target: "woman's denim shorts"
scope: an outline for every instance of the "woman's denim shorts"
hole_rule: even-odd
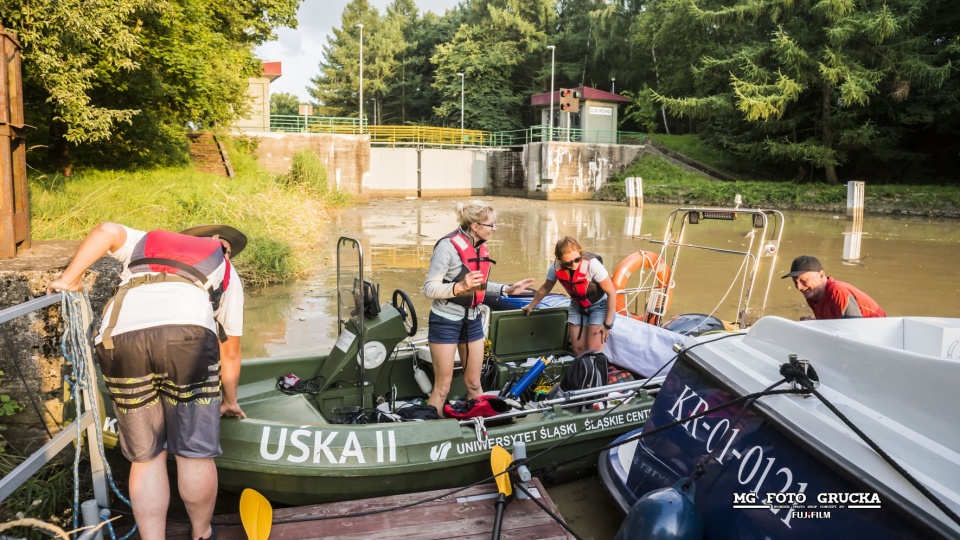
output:
[[[589,313],[583,313],[583,310],[575,300],[572,300],[568,309],[568,323],[579,326],[600,325],[604,324],[606,318],[607,306],[607,299],[605,297],[597,303],[590,306]]]
[[[428,343],[449,344],[468,343],[484,339],[484,334],[481,316],[473,319],[466,319],[454,321],[442,317],[431,311],[428,321],[429,325],[428,332]]]

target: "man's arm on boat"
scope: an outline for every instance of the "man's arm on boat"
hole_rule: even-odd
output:
[[[221,416],[247,418],[237,403],[237,396],[239,377],[241,366],[241,353],[240,336],[227,336],[227,340],[220,343],[221,365],[221,381],[223,394],[221,404]]]

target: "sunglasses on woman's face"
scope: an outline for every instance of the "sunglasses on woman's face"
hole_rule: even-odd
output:
[[[569,268],[573,268],[577,266],[582,260],[582,256],[578,256],[578,257],[572,260],[568,261],[561,261],[561,265],[564,267]]]

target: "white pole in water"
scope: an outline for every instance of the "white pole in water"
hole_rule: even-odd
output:
[[[554,71],[555,45],[550,45],[546,48],[551,51],[551,73],[550,96],[549,124],[548,133],[548,140],[552,141],[553,119],[554,89]]]
[[[859,208],[860,212],[864,208],[865,186],[865,182],[861,181],[851,181],[847,183],[847,215],[854,215]]]
[[[625,179],[626,195],[628,207],[643,207],[643,198],[642,177],[629,177]]]

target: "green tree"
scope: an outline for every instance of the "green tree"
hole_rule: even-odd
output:
[[[933,64],[927,52],[921,24],[928,5],[920,0],[865,0],[856,4],[844,0],[762,1],[741,0],[729,6],[689,10],[703,33],[710,35],[715,53],[701,58],[694,72],[698,85],[698,96],[682,98],[659,96],[667,108],[678,114],[712,120],[715,134],[727,147],[756,160],[771,158],[822,170],[826,182],[839,183],[837,167],[849,161],[854,154],[881,160],[896,151],[903,133],[895,124],[897,112],[909,97],[910,89],[935,89],[947,82],[952,69],[951,63]]]
[[[51,0],[28,2],[21,0],[8,0],[0,14],[0,25],[16,32],[22,45],[23,69],[27,113],[34,124],[46,126],[50,134],[50,158],[60,168],[67,167],[68,143],[76,144],[109,138],[113,128],[120,122],[129,122],[139,112],[137,107],[118,107],[96,102],[94,94],[103,81],[113,75],[132,72],[139,67],[136,57],[142,48],[137,26],[138,16],[146,10],[163,8],[162,4],[139,0],[124,0],[90,3],[83,6]]]
[[[545,57],[549,76],[549,57],[545,48],[548,29],[556,18],[555,2],[551,0],[477,0],[471,4],[465,21],[450,41],[437,46],[431,61],[437,68],[433,85],[440,94],[440,103],[433,109],[438,119],[447,125],[458,125],[460,116],[460,78],[455,74],[462,71],[465,75],[465,125],[475,129],[498,130],[520,129],[534,119],[528,102],[532,93],[542,91],[542,76]]]
[[[321,114],[325,116],[344,117],[355,117],[359,115],[360,59],[360,29],[356,26],[363,23],[365,71],[369,60],[367,43],[371,34],[376,34],[379,23],[379,13],[367,0],[353,0],[346,5],[341,15],[341,26],[333,29],[323,48],[323,59],[319,65],[320,73],[311,79],[312,87],[308,87],[308,93],[319,103]],[[363,91],[367,91],[366,72]]]
[[[298,0],[164,0],[157,2],[142,0],[107,0],[100,2],[68,2],[9,0],[1,14],[3,25],[16,29],[24,46],[24,95],[28,118],[48,140],[51,165],[67,167],[71,146],[82,150],[77,155],[96,159],[98,164],[118,165],[183,158],[185,125],[204,127],[231,122],[247,108],[247,77],[260,74],[261,65],[252,52],[253,46],[273,37],[273,28],[280,25],[295,26]]]
[[[299,98],[293,94],[280,92],[271,94],[270,101],[270,115],[299,115]]]

